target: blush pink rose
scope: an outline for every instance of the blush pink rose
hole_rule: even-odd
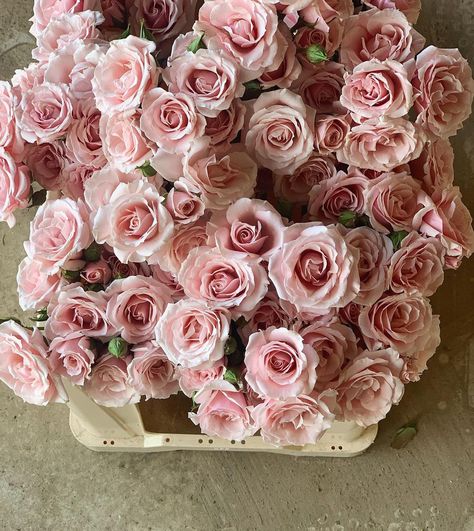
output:
[[[54,376],[49,365],[47,357],[47,346],[41,334],[37,328],[29,331],[11,320],[0,324],[0,380],[8,386],[15,394],[26,402],[41,406],[57,402],[66,402],[67,396],[59,378]]]
[[[93,89],[96,100],[97,106],[102,113],[113,113],[129,111],[135,111],[141,103],[146,92],[157,85],[159,70],[152,55],[156,47],[154,42],[149,41],[131,35],[124,39],[113,41],[105,54],[99,59],[93,80]]]
[[[342,418],[346,421],[353,421],[362,426],[369,426],[376,423],[385,418],[393,404],[398,404],[403,395],[404,386],[400,379],[403,366],[403,361],[394,349],[386,349],[373,352],[369,351],[363,351],[345,368],[339,381],[337,402],[342,412]]]
[[[31,29],[31,33],[35,36],[37,36],[45,29],[49,22],[59,17],[64,14],[71,14],[78,13],[89,10],[96,11],[100,11],[101,5],[100,0],[34,0],[33,12],[34,14],[31,20],[33,22],[33,26]]]
[[[15,109],[17,102],[12,88],[10,84],[0,80],[0,147],[5,149],[11,153],[16,159],[19,159],[23,152],[24,147],[16,121],[15,113]]]
[[[441,342],[439,327],[434,331],[436,332],[431,337],[429,341],[422,350],[416,352],[409,355],[401,356],[405,363],[401,374],[401,378],[404,384],[419,381],[422,374],[428,367],[427,366],[428,361],[432,358]]]
[[[137,404],[140,400],[140,394],[129,384],[128,377],[128,366],[131,362],[131,358],[116,358],[109,354],[104,354],[93,368],[90,378],[85,382],[85,390],[88,396],[99,405],[107,407],[123,407],[130,404]]]
[[[189,190],[188,186],[183,182],[177,181],[166,197],[165,205],[168,211],[175,222],[183,224],[195,223],[205,212],[205,207],[204,203],[198,194],[192,193]]]
[[[238,98],[232,102],[231,106],[227,109],[220,111],[218,115],[214,117],[206,117],[206,122],[205,135],[209,137],[211,146],[218,150],[225,150],[229,149],[231,143],[237,136],[244,124],[246,109],[245,105]]]
[[[206,368],[212,365],[223,357],[225,344],[229,336],[230,322],[230,315],[228,310],[219,308],[211,309],[203,302],[185,299],[173,304],[168,305],[156,328],[156,340],[170,360],[175,364],[187,369]]]
[[[91,105],[87,107],[82,107],[78,110],[66,137],[66,146],[72,159],[84,165],[92,166],[96,168],[101,168],[106,164],[106,159],[103,152],[99,126],[100,125],[101,113]]]
[[[27,166],[17,164],[14,159],[5,149],[0,147],[0,221],[6,222],[11,229],[16,223],[14,214],[15,210],[22,208],[26,208],[29,202],[31,184]]]
[[[89,262],[81,271],[80,275],[82,280],[88,284],[107,284],[111,280],[112,276],[112,272],[110,267],[105,259],[101,258],[101,259],[95,262]]]
[[[246,371],[245,378],[249,386],[259,395],[272,398],[283,399],[290,397],[295,397],[302,394],[309,394],[313,391],[316,381],[316,369],[319,362],[319,357],[311,346],[303,343],[302,337],[296,332],[282,328],[271,327],[263,331],[256,332],[250,336],[245,353],[245,361]]]
[[[206,245],[208,240],[205,223],[198,223],[179,226],[160,252],[159,263],[161,267],[177,276],[181,267],[192,250],[195,248]]]
[[[321,16],[317,16],[307,25],[303,25],[296,33],[294,39],[296,45],[299,50],[303,50],[312,45],[318,45],[324,50],[330,59],[340,46],[343,37],[344,29],[344,22],[338,17],[333,17],[326,19]],[[304,53],[300,53],[299,56],[303,62],[309,63]]]
[[[177,368],[180,389],[187,397],[192,397],[194,393],[199,391],[207,386],[208,384],[217,380],[222,380],[226,369],[225,361],[222,357],[210,367],[201,369],[191,369]]]
[[[17,275],[17,282],[20,307],[25,311],[30,310],[38,310],[48,305],[51,300],[58,292],[62,284],[60,273],[49,274],[44,271],[42,263],[26,257],[20,262]]]
[[[158,265],[147,266],[147,264],[141,264],[141,270],[146,265],[148,270],[146,273],[143,270],[139,273],[145,276],[152,276],[156,280],[168,287],[172,301],[176,302],[184,298],[184,292],[182,286],[179,284],[175,275],[163,269]]]
[[[342,19],[345,19],[352,15],[354,11],[354,5],[352,0],[320,0],[316,3],[312,0],[286,0],[282,3],[287,4],[292,9],[296,9],[301,10],[301,15],[306,22],[313,23],[316,17],[321,16],[326,19],[330,19],[337,16]]]
[[[415,24],[417,22],[421,9],[421,0],[363,0],[363,3],[370,7],[374,7],[380,10],[387,9],[397,9],[404,13],[408,20],[411,24]]]
[[[134,276],[123,279],[116,280],[108,287],[106,292],[108,299],[106,314],[108,319],[114,327],[128,343],[138,343],[150,340],[154,335],[154,330],[166,307],[171,302],[170,291],[166,286],[150,277]]]
[[[305,105],[301,97],[285,89],[262,94],[253,104],[251,116],[245,133],[245,146],[260,165],[271,170],[276,174],[284,174],[292,173],[301,165],[308,160],[313,150],[314,137],[313,131],[315,112]]]
[[[92,344],[89,338],[81,334],[81,332],[76,332],[70,334],[63,338],[59,337],[54,338],[51,343],[49,349],[49,362],[52,370],[56,375],[61,376],[69,380],[72,384],[82,386],[90,376],[92,365],[95,359],[95,354],[92,348]]]
[[[192,299],[204,301],[212,307],[220,307],[232,309],[233,314],[237,316],[252,309],[266,294],[268,285],[268,280],[266,272],[262,265],[250,260],[243,260],[239,257],[222,255],[217,249],[211,249],[207,247],[198,247],[191,251],[179,270],[178,281],[183,287],[186,295]]]
[[[250,408],[242,391],[236,389],[233,385],[228,382],[220,380],[216,380],[211,382],[198,392],[194,399],[199,406],[197,412],[188,414],[189,418],[195,425],[199,425],[203,433],[209,436],[215,436],[230,440],[240,441],[254,434],[256,430],[253,424],[250,412]]]
[[[67,163],[64,168],[61,177],[61,191],[64,197],[68,197],[74,200],[83,200],[84,198],[85,183],[90,179],[96,170],[96,168],[92,166],[88,166],[75,162]]]
[[[336,151],[340,150],[344,145],[346,138],[350,131],[350,124],[351,120],[349,115],[325,115],[319,114],[316,119],[315,126],[315,132],[314,147],[316,151],[322,155],[329,155]]]
[[[130,276],[135,276],[142,273],[140,270],[140,264],[132,263],[123,264],[113,253],[104,253],[104,258],[111,270],[113,279],[121,279],[126,278]],[[150,276],[149,274],[144,276]]]
[[[360,282],[358,275],[357,256],[347,244],[334,226],[326,227],[317,223],[302,223],[293,225],[284,230],[284,242],[282,248],[271,257],[269,263],[269,276],[277,291],[279,297],[293,304],[299,312],[325,313],[333,307],[343,307],[355,298],[359,292]]]
[[[33,178],[38,183],[45,189],[50,191],[59,190],[61,185],[62,173],[68,160],[66,154],[64,143],[60,141],[51,143],[35,144],[28,144],[25,151],[25,162],[30,170]]]
[[[108,48],[108,43],[100,42],[79,43],[74,52],[73,60],[75,64],[69,74],[71,95],[79,101],[84,101],[90,98],[94,98],[93,87],[93,80],[96,67],[100,59]]]
[[[128,383],[139,395],[144,395],[146,399],[166,399],[178,392],[179,386],[176,371],[174,366],[168,359],[163,351],[152,342],[148,341],[134,346],[132,350],[133,354],[133,358],[128,366]]]

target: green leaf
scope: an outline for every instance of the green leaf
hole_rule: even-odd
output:
[[[137,168],[142,171],[142,174],[146,177],[151,177],[156,176],[157,172],[151,165],[149,161],[146,162],[146,163],[139,167]]]
[[[307,60],[313,64],[318,64],[324,62],[328,60],[328,56],[324,48],[317,44],[312,44],[305,49],[305,53]]]
[[[236,340],[234,337],[230,336],[227,341],[224,347],[224,352],[226,356],[233,354],[236,350],[238,345]]]
[[[139,36],[141,39],[153,41],[154,43],[154,37],[150,30],[145,26],[145,21],[142,19],[140,23],[140,31]]]
[[[356,213],[349,211],[345,211],[340,214],[338,219],[339,223],[340,223],[346,227],[351,228],[355,227],[357,215]]]
[[[47,191],[43,189],[33,193],[31,197],[31,202],[30,206],[33,207],[39,206],[43,204],[46,200]]]
[[[278,211],[282,216],[286,218],[291,219],[293,206],[290,202],[283,199],[279,199],[276,206]]]
[[[205,34],[203,31],[202,33],[193,40],[187,47],[187,51],[191,52],[195,54],[199,49],[206,49],[206,46],[203,41],[203,38]]]
[[[230,369],[227,369],[224,375],[224,380],[234,385],[238,385],[239,383],[239,379],[236,373]]]
[[[108,344],[108,352],[113,356],[117,358],[121,358],[125,356],[128,350],[128,344],[125,340],[120,337],[117,337],[110,340]]]
[[[104,290],[104,286],[102,284],[98,284],[97,283],[93,284],[85,284],[83,287],[85,291],[88,291],[99,292]]]
[[[250,81],[246,82],[245,81],[244,86],[246,90],[256,91],[260,91],[262,90],[262,86],[258,80],[252,80]]]
[[[119,39],[124,39],[131,35],[131,28],[130,23],[127,27],[118,38]]]
[[[80,278],[80,271],[76,271],[64,270],[65,269],[61,270],[62,277],[67,281],[72,283],[78,281]]]
[[[391,443],[391,447],[395,449],[402,449],[416,436],[417,432],[417,421],[412,421],[401,427],[396,433]]]
[[[43,322],[48,320],[47,308],[42,308],[36,312],[33,318],[30,318],[31,321],[36,322]]]
[[[101,256],[102,248],[102,246],[95,242],[93,242],[88,248],[84,250],[83,254],[84,258],[87,262],[95,262],[99,260]]]
[[[395,251],[399,249],[402,242],[404,238],[408,235],[407,231],[401,230],[403,231],[397,231],[390,234],[389,237],[391,240]]]

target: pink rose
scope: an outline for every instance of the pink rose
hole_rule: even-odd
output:
[[[196,194],[190,192],[188,186],[183,182],[177,181],[166,197],[165,205],[173,220],[182,224],[187,224],[196,222],[205,213],[205,205],[201,198]]]
[[[360,313],[362,309],[362,305],[360,305],[354,302],[350,302],[349,304],[339,310],[339,316],[341,320],[344,324],[352,325],[354,327],[358,327],[358,322]]]
[[[375,7],[380,10],[387,9],[397,9],[404,13],[408,20],[411,24],[415,24],[417,22],[421,9],[421,0],[363,0],[363,3],[371,7]]]
[[[101,6],[101,10],[105,18],[104,22],[101,26],[101,30],[112,30],[126,29],[128,21],[128,10],[130,1],[118,0],[100,0]]]
[[[12,88],[9,83],[0,80],[0,148],[3,148],[10,152],[17,160],[22,154],[24,147],[16,121],[15,113],[16,99]]]
[[[163,351],[152,342],[148,341],[134,346],[132,350],[134,356],[128,366],[128,384],[135,389],[136,392],[146,397],[146,399],[165,399],[177,393],[179,389],[176,371],[173,365],[167,358]]]
[[[37,36],[45,29],[49,22],[57,18],[66,13],[70,14],[83,12],[89,10],[96,11],[100,11],[100,0],[35,0],[33,9],[34,15],[32,19],[33,25],[31,32],[34,36]]]
[[[52,274],[67,264],[68,260],[76,258],[78,254],[92,243],[92,237],[87,219],[87,213],[83,202],[76,202],[70,199],[58,199],[56,200],[49,200],[40,206],[30,226],[30,238],[25,244],[25,249],[29,257],[42,263],[45,270]]]
[[[141,180],[128,183],[120,183],[110,197],[108,204],[100,207],[94,219],[93,230],[94,237],[98,243],[106,243],[113,247],[115,255],[124,263],[131,261],[157,263],[160,250],[173,233],[173,220],[163,204],[163,198],[152,184]]]
[[[50,191],[59,190],[61,184],[62,172],[67,161],[64,143],[60,141],[51,143],[35,144],[31,144],[26,147],[25,156],[25,162],[30,170],[33,178],[36,181],[45,189]]]
[[[308,24],[297,30],[294,40],[298,49],[303,50],[312,45],[318,45],[324,50],[330,59],[340,46],[343,37],[344,29],[343,21],[338,17],[333,17],[326,19],[321,16],[316,15],[312,21]],[[308,63],[305,54],[299,54],[302,61]]]
[[[45,327],[45,334],[47,338],[51,340],[58,336],[65,337],[72,333],[79,332],[88,337],[108,337],[114,333],[106,314],[107,299],[104,292],[85,291],[79,284],[71,284],[61,288],[57,297],[51,301],[48,307],[48,313],[49,317]]]
[[[135,111],[141,103],[146,92],[157,85],[159,72],[152,54],[156,49],[155,43],[131,35],[124,39],[113,41],[105,54],[99,59],[93,80],[93,88],[97,106],[102,113],[113,113],[129,111]]]
[[[343,40],[341,44],[340,59],[347,69],[351,70],[360,63],[374,59],[382,61],[389,59],[403,64],[414,58],[424,47],[425,39],[411,27],[404,14],[396,10],[388,10],[380,11],[373,9],[348,18],[346,22]]]
[[[230,251],[240,253],[243,258],[247,256],[266,260],[282,245],[282,233],[284,227],[281,216],[268,202],[256,199],[241,198],[231,205],[225,213],[220,213],[213,216],[207,226],[209,237],[209,245],[216,245],[223,254]]]
[[[362,352],[346,367],[341,376],[338,387],[338,404],[342,411],[342,416],[345,421],[353,421],[362,426],[368,426],[376,423],[385,418],[393,404],[398,404],[403,395],[404,387],[400,379],[403,366],[403,361],[394,349],[386,349],[373,352],[367,350]]]
[[[142,270],[140,274],[146,276],[150,276],[161,283],[167,286],[170,292],[170,295],[173,302],[176,302],[184,298],[184,292],[182,286],[178,282],[176,276],[169,272],[164,270],[158,265],[154,265],[150,266],[147,266],[148,270],[146,275]],[[146,264],[141,264],[142,269]]]
[[[174,94],[179,93],[186,95],[193,100],[199,112],[206,116],[216,117],[221,111],[230,107],[234,99],[243,96],[245,89],[241,82],[237,64],[231,59],[220,51],[200,49],[195,53],[187,52],[172,61],[170,67],[163,72],[164,79],[168,85],[168,90]]]
[[[310,23],[314,22],[315,17],[320,16],[326,19],[330,19],[337,16],[342,19],[345,19],[352,15],[354,11],[354,5],[352,0],[320,0],[316,3],[312,0],[286,0],[282,3],[288,4],[290,8],[301,10],[301,15],[306,22]]]
[[[335,417],[326,401],[331,404],[336,401],[333,395],[315,398],[308,396],[302,395],[298,397],[291,397],[279,400],[269,399],[262,403],[257,405],[252,412],[252,417],[255,421],[256,426],[261,430],[261,435],[264,441],[277,446],[315,444],[331,426]]]
[[[75,385],[84,386],[85,380],[90,377],[92,365],[95,359],[95,356],[90,339],[84,336],[79,332],[69,334],[65,338],[59,337],[54,338],[50,345],[49,363],[54,374],[65,378]]]
[[[405,363],[401,375],[401,379],[403,383],[415,382],[419,381],[422,373],[428,368],[427,363],[433,356],[441,341],[439,326],[423,349],[407,356],[401,356]]]
[[[156,340],[170,360],[175,364],[185,368],[208,368],[223,357],[225,344],[229,336],[230,322],[230,315],[228,310],[217,308],[212,310],[203,302],[185,299],[173,304],[168,305],[156,328]]]
[[[417,122],[433,135],[444,137],[455,135],[458,130],[462,127],[462,123],[470,116],[474,95],[474,82],[470,66],[457,49],[440,49],[430,45],[418,55],[416,61],[416,70],[412,82],[418,96],[415,101],[415,109],[418,114]]]
[[[107,295],[108,299],[106,315],[115,328],[128,343],[139,343],[150,340],[154,335],[154,330],[166,307],[171,301],[169,289],[164,285],[150,277],[135,276],[115,281],[107,288]]]
[[[27,166],[17,164],[14,159],[5,149],[0,147],[0,221],[5,221],[11,229],[15,224],[14,211],[20,208],[26,208],[29,201],[30,191],[31,185]]]
[[[191,251],[179,270],[178,281],[183,287],[186,295],[193,299],[207,302],[212,307],[231,308],[236,316],[251,310],[266,294],[268,285],[268,280],[265,269],[259,264],[250,260],[243,260],[239,257],[223,255],[217,250],[199,246]]]
[[[95,262],[89,262],[82,271],[80,275],[82,280],[88,284],[102,284],[100,285],[108,284],[112,277],[112,272],[107,262],[102,258]]]
[[[284,230],[284,242],[282,248],[270,258],[269,267],[269,276],[278,293],[279,297],[295,305],[298,311],[306,311],[316,313],[324,313],[333,307],[343,307],[355,298],[359,291],[359,282],[357,263],[357,256],[347,244],[334,226],[326,227],[317,223],[302,223],[293,225]]]
[[[206,122],[205,135],[209,137],[210,141],[210,145],[219,150],[225,150],[229,149],[231,143],[237,136],[244,124],[246,109],[245,105],[238,98],[232,102],[231,106],[227,109],[220,111],[216,117],[206,117]]]
[[[44,271],[42,263],[32,259],[25,257],[20,263],[17,275],[17,281],[20,307],[25,311],[30,310],[38,310],[46,306],[60,289],[62,284],[61,277],[59,273],[50,274]]]
[[[271,170],[276,174],[283,174],[292,173],[300,166],[309,159],[313,149],[314,137],[313,133],[314,111],[305,105],[301,97],[285,89],[262,94],[254,103],[245,137],[245,145],[260,165]]]
[[[340,162],[378,171],[389,171],[396,167],[407,163],[419,157],[423,148],[425,137],[421,130],[404,118],[387,119],[382,122],[369,121],[354,127],[346,138],[346,142],[343,148],[336,153]]]
[[[307,105],[322,113],[338,113],[343,111],[339,102],[344,81],[344,76],[345,70],[343,65],[332,61],[329,61],[318,66],[310,65],[306,66],[300,79],[295,83],[295,87]]]
[[[177,370],[179,378],[179,385],[182,392],[188,397],[192,397],[194,393],[199,391],[207,386],[208,384],[217,380],[222,380],[226,369],[225,361],[222,357],[210,367],[201,369],[190,369],[178,368]]]
[[[116,358],[109,354],[105,354],[99,359],[97,364],[93,367],[92,374],[85,384],[85,392],[99,405],[107,407],[123,407],[130,404],[134,404],[140,402],[140,394],[128,383],[128,368],[132,359]]]
[[[101,117],[101,113],[93,107],[83,107],[78,110],[77,115],[73,121],[66,138],[66,145],[72,158],[79,163],[97,168],[101,168],[105,165],[106,161],[102,148],[102,141],[100,135],[99,126]]]
[[[70,80],[70,89],[73,96],[79,101],[84,101],[90,98],[94,98],[93,87],[93,80],[96,67],[100,59],[106,51],[108,47],[108,43],[99,42],[93,43],[80,43],[75,50],[73,58],[74,64],[69,74]]]
[[[350,120],[349,115],[325,115],[319,114],[316,119],[315,126],[315,131],[314,148],[322,155],[328,155],[341,149],[344,145],[346,138],[350,131]]]
[[[140,264],[131,263],[123,264],[115,255],[106,253],[103,258],[105,259],[112,272],[112,278],[119,279],[126,278],[130,276],[135,276],[141,273],[140,268],[139,269]]]
[[[160,266],[177,276],[185,260],[193,249],[201,246],[206,245],[208,239],[204,223],[194,223],[196,224],[182,225],[177,228],[160,253],[159,260]]]
[[[83,200],[84,198],[85,183],[90,179],[96,170],[93,166],[88,166],[78,163],[67,163],[63,169],[61,181],[61,191],[64,196],[76,200]]]
[[[283,399],[311,393],[316,383],[316,368],[319,362],[319,357],[311,346],[303,343],[303,339],[298,333],[282,328],[270,328],[250,335],[245,354],[245,365],[247,370],[245,378],[250,387],[257,393],[262,396],[279,399]]]

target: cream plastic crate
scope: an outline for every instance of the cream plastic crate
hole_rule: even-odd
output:
[[[65,382],[69,396],[70,418],[70,428],[75,438],[86,447],[95,451],[160,452],[166,451],[183,450],[241,451],[268,452],[298,456],[351,457],[361,454],[373,443],[377,433],[377,424],[364,429],[351,422],[336,422],[317,444],[300,447],[294,446],[278,448],[266,443],[258,436],[251,437],[242,442],[224,440],[219,438],[213,438],[200,434],[198,429],[187,417],[191,402],[183,395],[178,395],[166,400],[153,400],[120,408],[106,408],[97,405],[79,388]]]

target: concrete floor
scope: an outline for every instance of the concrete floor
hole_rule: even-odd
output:
[[[4,386],[0,387],[0,528],[7,530],[185,530],[347,530],[352,529],[474,531],[473,416],[474,358],[468,363],[474,328],[474,259],[456,272],[452,272],[434,302],[443,322],[443,344],[422,381],[409,387],[403,401],[380,426],[380,433],[374,446],[363,456],[347,460],[283,457],[273,455],[180,452],[160,455],[95,454],[77,444],[69,432],[67,407],[57,406],[43,409],[25,405]],[[446,47],[458,46],[474,65],[474,0],[423,0],[424,11],[418,27],[431,43]],[[8,80],[16,67],[27,64],[32,41],[27,32],[32,0],[0,0],[0,77]],[[0,315],[20,315],[15,292],[15,277],[17,265],[23,254],[20,242],[27,238],[28,222],[33,212],[19,215],[19,223],[12,232],[0,227],[0,291],[3,303]],[[457,176],[469,206],[474,212],[474,122],[472,118],[455,141]],[[420,418],[418,434],[403,450],[394,450],[389,446],[397,428],[416,417]]]

